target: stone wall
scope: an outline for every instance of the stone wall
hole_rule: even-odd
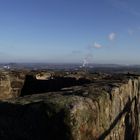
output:
[[[62,89],[57,92],[49,92],[40,94],[30,95],[25,96],[14,99],[3,100],[0,104],[0,139],[8,140],[9,138],[16,140],[20,139],[23,140],[29,140],[33,139],[36,140],[41,139],[54,140],[95,140],[140,140],[140,132],[139,128],[140,120],[140,96],[139,98],[140,90],[140,77],[135,75],[116,75],[114,76],[107,76],[103,78],[98,80],[94,80],[87,84],[80,86],[81,85],[66,88]],[[11,85],[7,81],[7,85]]]
[[[3,99],[15,98],[20,96],[21,91],[24,84],[25,78],[25,74],[21,72],[4,71],[3,71],[1,71],[0,76],[0,97],[1,101]]]

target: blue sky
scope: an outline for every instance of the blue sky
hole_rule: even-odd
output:
[[[128,64],[140,64],[140,7],[140,0],[0,0],[0,62],[45,62],[50,63],[55,62],[62,63],[60,62],[72,63],[70,62],[80,63],[84,60],[93,63],[105,63]]]

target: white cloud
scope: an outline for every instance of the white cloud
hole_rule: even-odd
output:
[[[116,36],[116,33],[113,32],[109,34],[108,39],[111,41],[115,40]]]
[[[102,45],[98,43],[95,42],[93,46],[95,48],[102,48]]]

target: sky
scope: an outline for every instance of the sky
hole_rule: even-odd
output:
[[[84,61],[89,63],[114,64],[123,64],[127,65],[132,64],[140,64],[140,7],[140,0],[0,0],[0,62],[28,62],[63,63],[80,63]]]

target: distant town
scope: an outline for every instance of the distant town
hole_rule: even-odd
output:
[[[82,63],[50,63],[0,63],[0,69],[3,70],[35,70],[33,71],[40,70],[46,70],[61,71],[59,70],[68,71],[81,71],[96,72],[114,73],[129,73],[127,72],[139,74],[140,72],[140,65],[126,65],[110,64],[88,64],[84,66],[83,67]]]

